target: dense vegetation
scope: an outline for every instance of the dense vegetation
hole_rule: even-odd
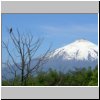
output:
[[[91,69],[91,67],[90,67],[87,69],[84,68],[80,69],[75,69],[75,71],[68,71],[70,72],[63,74],[65,73],[58,72],[55,70],[50,69],[48,72],[40,72],[36,75],[38,76],[34,76],[30,75],[26,81],[25,79],[25,84],[23,85],[28,86],[97,86],[98,84],[98,68],[96,65],[95,69]],[[18,76],[14,79],[6,80],[2,80],[2,85],[5,86],[21,86],[20,78],[21,80],[20,76]]]

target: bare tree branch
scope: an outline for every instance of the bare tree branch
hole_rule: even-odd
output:
[[[40,57],[38,59],[37,63],[34,65],[31,64],[32,60],[37,52],[41,45],[43,40],[39,38],[35,41],[33,41],[34,39],[32,34],[27,34],[27,36],[23,35],[25,34],[21,35],[21,34],[17,28],[17,36],[14,34],[13,29],[10,33],[9,31],[10,30],[8,30],[10,38],[12,41],[13,45],[15,48],[16,52],[17,56],[13,55],[13,54],[14,53],[10,52],[9,45],[2,41],[2,47],[6,49],[7,52],[13,63],[13,64],[14,67],[11,67],[12,66],[9,60],[8,58],[8,60],[5,64],[7,65],[10,71],[10,73],[14,74],[15,75],[16,75],[16,71],[15,68],[13,68],[16,67],[21,73],[21,82],[22,84],[20,85],[25,85],[24,81],[27,80],[28,76],[31,74],[32,74],[38,70],[39,68],[40,67],[46,62],[48,57],[47,56],[47,55],[50,50],[50,48]],[[19,58],[18,59],[20,58],[20,62],[19,65],[16,59],[18,55]]]

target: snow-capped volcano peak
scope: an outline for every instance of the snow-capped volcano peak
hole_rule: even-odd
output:
[[[57,49],[53,52],[52,53],[50,57],[56,57],[54,56],[58,57],[62,57],[62,59],[71,60],[73,59],[78,60],[94,60],[98,59],[98,49],[97,45],[96,45],[93,43],[87,40],[81,39],[77,40],[76,41],[65,46],[58,49]]]
[[[74,42],[67,45],[63,47],[57,49],[48,54],[48,62],[44,65],[44,69],[46,68],[47,71],[50,68],[55,69],[59,71],[65,72],[69,70],[73,70],[77,67],[80,68],[84,68],[82,67],[88,68],[90,65],[93,69],[98,63],[98,46],[95,44],[87,40],[81,39],[75,41]]]

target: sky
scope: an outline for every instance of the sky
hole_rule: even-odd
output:
[[[44,53],[51,45],[51,47],[52,50],[55,49],[62,47],[70,43],[75,41],[76,40],[81,39],[85,39],[90,41],[96,44],[98,44],[98,15],[96,14],[2,14],[2,40],[7,42],[9,38],[9,34],[8,33],[7,28],[12,28],[16,35],[16,29],[18,29],[19,30],[21,35],[24,33],[24,34],[31,33],[36,38],[42,38],[44,39],[41,46],[41,49],[39,50],[37,55]],[[6,60],[7,56],[6,51],[2,49],[2,59],[5,60]],[[13,47],[11,44],[10,47],[11,48],[13,49]]]

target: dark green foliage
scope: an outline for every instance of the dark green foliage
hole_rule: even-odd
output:
[[[96,66],[95,69],[91,69],[91,67],[90,67],[87,69],[84,68],[80,69],[75,69],[75,71],[68,71],[70,72],[63,74],[65,73],[58,72],[55,70],[50,69],[48,72],[42,72],[42,71],[40,72],[35,76],[30,75],[26,81],[25,79],[25,84],[23,85],[28,86],[97,86],[98,84],[98,66]],[[21,79],[19,76],[14,79],[12,80],[3,80],[2,83],[3,86],[21,86]]]
[[[89,85],[94,86],[94,85],[97,86],[98,84],[98,67],[97,65],[95,69],[94,69],[92,74],[93,74],[91,77],[91,82],[90,80]]]

